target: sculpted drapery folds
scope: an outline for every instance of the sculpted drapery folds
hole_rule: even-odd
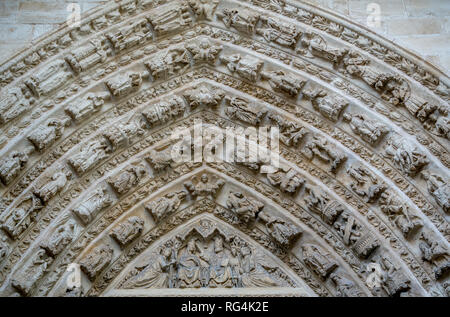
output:
[[[105,295],[189,294],[196,287],[201,294],[226,294],[225,288],[241,288],[242,294],[265,294],[265,287],[275,294],[337,296],[449,296],[449,233],[447,219],[449,208],[449,98],[448,77],[421,59],[381,40],[349,22],[299,1],[197,0],[173,1],[125,0],[109,2],[82,20],[79,28],[59,28],[0,67],[0,295],[12,296]],[[223,140],[212,140],[196,130],[215,126],[233,131],[239,139],[250,139],[249,130],[278,129],[280,145],[252,160],[254,152],[218,147]],[[234,160],[222,162],[180,162],[172,157],[174,131],[188,131],[196,149],[197,144],[227,155]],[[66,288],[67,264],[80,263],[83,276],[81,287]],[[372,287],[367,279],[380,272],[378,287]],[[276,168],[270,164],[274,155],[281,160]]]

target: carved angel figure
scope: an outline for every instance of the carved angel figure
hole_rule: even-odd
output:
[[[174,212],[180,207],[181,203],[186,197],[186,191],[178,191],[174,192],[168,194],[163,197],[159,198],[158,199],[147,204],[145,206],[146,211],[150,212],[157,223],[163,219]]]
[[[245,223],[249,223],[250,221],[255,219],[257,214],[264,208],[264,204],[256,200],[256,199],[244,196],[241,192],[230,192],[228,199],[226,203],[227,207],[231,209],[237,216],[240,219]]]
[[[282,220],[281,218],[270,215],[267,211],[263,211],[258,214],[258,218],[262,220],[265,224],[268,232],[280,245],[285,246],[289,246],[302,234],[302,230],[298,227],[292,223]]]
[[[184,185],[194,198],[203,198],[208,197],[206,198],[214,199],[221,188],[225,183],[223,180],[217,179],[213,180],[208,174],[202,174],[200,180],[195,177],[190,181],[184,183]]]

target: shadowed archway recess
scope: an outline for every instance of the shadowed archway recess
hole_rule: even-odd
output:
[[[0,67],[0,292],[2,296],[221,296],[225,295],[322,296],[450,296],[449,212],[450,208],[449,168],[450,160],[449,77],[425,61],[356,24],[301,1],[269,0],[125,0],[111,1],[89,12],[76,29],[64,26],[41,39],[35,46],[17,54]],[[178,162],[172,157],[179,140],[173,137],[173,131],[186,131],[195,138],[192,147],[214,152],[223,151],[224,135],[207,138],[207,130],[231,131],[237,139],[252,129],[278,127],[280,135],[279,148],[267,153],[269,157],[279,154],[279,167],[269,170],[263,157],[253,162],[234,160],[236,153],[225,153],[234,159],[211,163],[203,154],[201,162]],[[80,268],[80,283],[72,284],[73,274],[66,269],[73,263]],[[204,132],[200,140],[195,135],[199,129]]]

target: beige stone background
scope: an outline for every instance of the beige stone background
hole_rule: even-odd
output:
[[[449,73],[450,67],[450,0],[314,0],[305,0],[315,5],[329,9],[336,13],[343,15],[358,23],[366,25],[368,16],[367,7],[368,3],[377,3],[380,8],[380,27],[373,30],[404,47],[416,52],[432,63]],[[70,3],[79,3],[83,13],[90,9],[108,1],[94,0],[0,0],[0,63],[18,50],[28,45],[32,45],[32,41],[58,25],[66,21],[68,14],[66,6]]]

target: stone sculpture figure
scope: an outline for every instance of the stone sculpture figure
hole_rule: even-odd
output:
[[[76,223],[74,220],[69,220],[63,225],[57,228],[53,233],[41,246],[41,248],[45,249],[49,256],[54,258],[60,254],[72,241],[75,237]]]
[[[241,192],[230,192],[230,193],[226,202],[226,206],[243,222],[247,224],[256,219],[256,215],[265,207],[263,203],[253,198],[244,196]]]
[[[247,79],[248,81],[255,82],[258,80],[258,76],[263,66],[263,62],[246,54],[243,58],[240,54],[233,54],[231,55],[223,55],[219,57],[220,61],[226,65],[230,72],[236,73],[243,78]]]
[[[25,80],[26,85],[33,93],[36,97],[45,96],[50,94],[59,88],[66,83],[69,79],[73,78],[73,74],[67,68],[66,62],[62,59],[58,59],[45,66],[43,69],[33,74],[29,79]]]
[[[328,253],[323,250],[320,246],[311,243],[307,243],[302,245],[301,249],[302,251],[302,258],[304,262],[311,270],[324,279],[326,279],[331,272],[335,270],[338,266],[337,262],[332,259]]]
[[[354,282],[341,273],[331,273],[330,275],[330,279],[334,284],[336,288],[336,291],[335,296],[338,297],[358,297],[362,296],[360,292],[356,286]]]
[[[206,37],[201,37],[200,39],[196,40],[185,45],[185,47],[192,55],[193,61],[199,64],[205,62],[210,64],[214,64],[217,58],[223,47],[221,45],[217,45]]]
[[[154,30],[158,36],[166,35],[170,33],[174,33],[179,32],[186,27],[192,24],[193,21],[190,15],[189,11],[189,7],[187,3],[174,3],[165,7],[160,7],[152,12],[147,18],[152,25]]]
[[[272,172],[267,174],[267,178],[271,185],[279,187],[281,191],[289,194],[295,194],[300,187],[306,182],[294,169],[290,168],[285,168],[285,167]]]
[[[123,146],[130,144],[131,140],[134,136],[142,136],[144,133],[144,128],[146,127],[144,118],[140,117],[138,118],[132,117],[124,123],[119,123],[115,125],[111,126],[104,132],[102,134],[111,144],[113,149],[115,150]]]
[[[387,215],[391,222],[397,226],[401,231],[403,235],[407,238],[410,234],[423,226],[423,221],[415,214],[411,212],[408,206],[392,194],[390,193],[384,192],[381,196],[379,203],[382,211]]]
[[[366,197],[367,202],[371,203],[376,201],[386,189],[386,186],[383,184],[379,184],[378,180],[369,170],[362,166],[353,164],[347,169],[347,173],[354,181],[350,183],[350,187],[361,197]]]
[[[353,132],[361,137],[365,141],[375,146],[389,131],[387,126],[377,121],[368,119],[367,117],[361,114],[355,114],[345,113],[343,116],[344,121],[349,124]]]
[[[194,177],[189,181],[184,183],[185,188],[188,190],[193,197],[198,199],[201,198],[205,198],[214,199],[219,191],[225,183],[223,180],[211,177],[212,176],[205,173],[201,175],[200,179]]]
[[[449,213],[450,211],[450,182],[446,181],[444,177],[426,170],[422,172],[422,177],[426,180],[428,192],[433,196],[437,204],[442,208],[443,208],[444,212]]]
[[[226,8],[221,11],[223,12],[216,14],[222,21],[227,28],[234,27],[237,31],[246,33],[251,34],[255,34],[255,27],[259,19],[259,15],[255,13],[251,13],[243,10],[231,9]]]
[[[114,78],[108,79],[105,83],[107,87],[113,96],[117,98],[121,98],[130,94],[138,90],[141,85],[144,78],[148,77],[148,73],[146,72],[141,73],[137,72],[131,72],[129,73],[116,75]]]
[[[101,93],[88,93],[85,98],[80,101],[75,101],[71,104],[70,104],[65,108],[65,112],[76,122],[80,122],[90,117],[99,111],[106,101],[110,98],[110,94],[106,92]]]
[[[55,141],[61,137],[64,131],[64,128],[70,125],[71,121],[69,117],[64,117],[66,118],[48,120],[45,124],[41,125],[35,129],[32,133],[27,136],[28,140],[34,145],[37,151],[42,152],[48,148],[55,143]]]
[[[381,288],[386,292],[388,296],[393,297],[397,297],[406,292],[410,290],[411,286],[411,280],[403,274],[403,272],[395,265],[390,257],[386,255],[382,255],[378,262],[382,271],[381,282]]]
[[[99,274],[107,267],[112,260],[113,256],[113,251],[112,247],[108,244],[101,244],[95,248],[85,256],[83,258],[80,262],[80,266],[82,271],[86,274],[91,281],[94,281]]]
[[[292,75],[285,72],[281,70],[272,71],[266,72],[265,71],[261,72],[261,78],[269,81],[269,85],[274,91],[278,91],[286,93],[290,96],[294,97],[298,95],[306,83],[306,80],[297,76]]]
[[[186,48],[177,47],[164,52],[157,53],[150,59],[144,63],[146,67],[150,70],[151,75],[154,80],[165,79],[169,77],[183,72],[190,67],[190,60]]]
[[[113,201],[111,196],[107,191],[105,186],[99,186],[93,193],[80,204],[75,208],[74,207],[73,211],[82,221],[85,225],[91,222],[95,218],[96,214],[103,210],[105,208],[111,205]]]
[[[270,121],[278,126],[279,130],[281,134],[281,140],[285,145],[290,146],[297,146],[303,139],[308,132],[305,128],[296,122],[293,122],[283,118],[281,115],[276,114],[270,111],[267,116]]]
[[[174,252],[168,247],[162,246],[159,251],[159,255],[155,261],[147,266],[139,269],[141,270],[139,273],[123,283],[121,287],[125,289],[144,288],[171,288],[175,287],[175,278],[174,274],[177,264],[176,259],[174,256]]]
[[[29,263],[19,272],[15,275],[11,281],[11,285],[21,293],[26,296],[30,295],[33,290],[34,286],[39,279],[43,276],[47,269],[50,264],[52,263],[53,259],[46,254],[45,250],[40,248],[34,255]]]
[[[394,162],[395,166],[408,176],[413,177],[417,175],[429,162],[427,156],[412,143],[404,139],[400,138],[390,138],[386,147],[385,148],[385,156],[392,159]]]
[[[188,3],[195,15],[197,20],[203,18],[209,21],[212,21],[215,10],[219,3],[219,0],[187,0]]]
[[[110,145],[106,139],[102,138],[100,139],[96,139],[81,147],[78,153],[69,158],[68,163],[76,170],[77,174],[81,175],[88,171],[102,160],[106,158],[110,155],[112,149]]]
[[[327,224],[332,225],[336,220],[346,209],[342,204],[335,200],[332,200],[326,193],[322,191],[318,194],[314,191],[312,187],[306,185],[305,190],[308,196],[304,199],[308,209],[321,216],[321,219],[327,223]]]
[[[111,51],[106,47],[106,39],[103,37],[99,37],[91,40],[86,44],[80,47],[76,48],[67,55],[66,54],[65,59],[75,73],[79,74],[90,69],[96,65],[105,62],[108,56],[111,55]]]
[[[28,147],[22,151],[15,151],[11,152],[8,156],[0,161],[0,180],[4,183],[2,184],[8,185],[18,176],[21,171],[25,166],[29,159],[29,155],[34,151],[34,147]]]
[[[326,41],[319,35],[313,32],[307,32],[303,33],[301,40],[301,44],[306,47],[311,55],[326,59],[331,62],[335,65],[338,65],[342,60],[344,56],[348,53],[348,49],[341,49],[329,47]]]
[[[283,23],[277,22],[275,18],[265,16],[261,16],[260,19],[261,23],[261,27],[256,28],[256,33],[260,35],[268,42],[274,42],[282,46],[291,47],[295,47],[296,44],[301,33],[296,27],[287,23]]]
[[[14,239],[18,238],[31,224],[33,220],[37,214],[43,207],[42,201],[37,197],[32,194],[27,194],[13,210],[11,214],[5,219],[1,226],[1,228],[5,231]]]
[[[310,89],[302,93],[307,98],[311,100],[312,105],[314,109],[333,122],[337,122],[341,113],[348,105],[347,101],[341,97],[335,94],[328,94],[325,90],[319,89]]]
[[[281,218],[270,215],[267,211],[262,211],[258,214],[258,218],[265,224],[268,234],[277,242],[283,247],[287,247],[291,246],[298,237],[302,234],[302,230],[297,226],[293,223],[282,220]]]
[[[202,105],[208,108],[212,108],[218,106],[225,95],[225,94],[222,90],[211,87],[205,85],[202,85],[191,88],[182,94],[186,98],[190,105],[191,109],[195,109]]]
[[[431,264],[436,279],[439,279],[443,276],[450,271],[450,252],[447,246],[439,241],[435,235],[430,229],[426,231],[422,231],[420,238],[419,249],[421,250],[423,259]]]
[[[50,181],[46,182],[42,187],[38,189],[34,189],[33,193],[38,197],[46,204],[53,198],[61,191],[65,188],[65,186],[72,174],[71,172],[62,170],[55,173],[50,179]]]
[[[142,233],[144,225],[144,221],[141,217],[135,216],[131,216],[117,226],[113,229],[110,235],[112,237],[123,247],[127,245],[138,237]]]
[[[16,87],[14,87],[2,92],[2,94],[0,97],[0,124],[6,123],[16,118],[22,114],[30,108],[30,104],[34,103],[34,99],[30,99],[30,94],[23,93],[22,90]]]
[[[114,176],[110,177],[107,181],[114,189],[120,196],[126,193],[134,187],[139,184],[141,180],[147,173],[146,169],[141,165],[137,165],[135,166],[130,166],[126,168],[123,172],[121,172]]]
[[[307,158],[311,160],[315,157],[324,162],[330,164],[330,172],[336,173],[337,169],[341,166],[341,164],[347,160],[347,156],[344,154],[339,152],[332,146],[328,142],[325,138],[315,135],[313,139],[306,144],[303,151]]]
[[[171,151],[172,151],[172,147],[168,148],[164,150],[158,151],[152,149],[145,158],[145,159],[156,172],[160,172],[166,170],[171,167],[174,162]]]
[[[116,52],[119,52],[137,46],[153,39],[153,35],[146,19],[139,19],[139,20],[128,25],[123,26],[113,31],[106,34],[106,36],[112,44]]]
[[[186,106],[181,97],[175,95],[175,97],[165,100],[153,105],[148,109],[141,113],[147,121],[152,128],[158,124],[162,124],[167,122],[172,119],[182,115],[185,112]]]
[[[226,96],[225,99],[228,104],[227,108],[225,110],[225,114],[232,119],[239,120],[250,124],[256,126],[261,122],[267,111],[260,110],[256,108],[256,107],[252,105],[246,100],[239,97],[232,97]]]
[[[182,201],[186,198],[187,193],[184,191],[176,191],[178,192],[173,192],[166,195],[160,198],[145,205],[145,210],[149,212],[157,223],[159,222],[173,213],[178,210],[180,206]]]

